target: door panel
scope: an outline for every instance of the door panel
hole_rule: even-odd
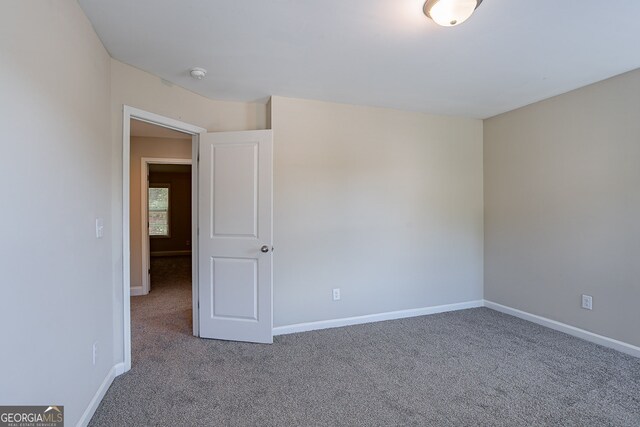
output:
[[[199,241],[200,337],[266,343],[272,343],[272,131],[249,131],[243,132],[209,133],[200,135],[199,196],[200,237]]]
[[[258,208],[258,143],[213,146],[211,153],[214,174],[211,187],[212,215],[213,224],[212,231],[214,235],[229,235],[257,237]]]
[[[212,258],[212,264],[210,283],[213,300],[211,317],[238,319],[253,321],[258,321],[258,271],[256,259]]]

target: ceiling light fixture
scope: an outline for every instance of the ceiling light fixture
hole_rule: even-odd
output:
[[[201,80],[206,76],[207,70],[203,68],[197,67],[190,69],[190,75],[195,79]]]
[[[424,5],[423,10],[424,14],[440,26],[455,26],[460,24],[468,19],[482,2],[482,0],[427,0]]]

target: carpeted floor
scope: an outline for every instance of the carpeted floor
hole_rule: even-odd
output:
[[[153,260],[153,293],[132,299],[133,370],[115,380],[91,421],[91,426],[126,426],[151,425],[174,426],[428,426],[451,425],[520,426],[541,425],[584,426],[640,426],[640,360],[485,308],[276,337],[273,346],[198,339],[191,336],[190,262],[188,258]],[[163,273],[171,272],[178,280],[159,280]]]

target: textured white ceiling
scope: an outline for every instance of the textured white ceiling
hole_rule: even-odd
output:
[[[640,67],[640,2],[636,0],[485,0],[469,21],[457,27],[445,28],[436,25],[422,14],[423,0],[78,0],[112,57],[210,98],[241,101],[265,100],[270,95],[286,96],[480,118],[488,117]],[[198,81],[189,78],[188,69],[196,65],[209,70],[206,80]]]

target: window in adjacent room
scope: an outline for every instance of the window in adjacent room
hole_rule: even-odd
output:
[[[148,191],[148,214],[149,236],[154,237],[170,237],[170,214],[169,210],[170,188],[169,184],[150,184]]]

